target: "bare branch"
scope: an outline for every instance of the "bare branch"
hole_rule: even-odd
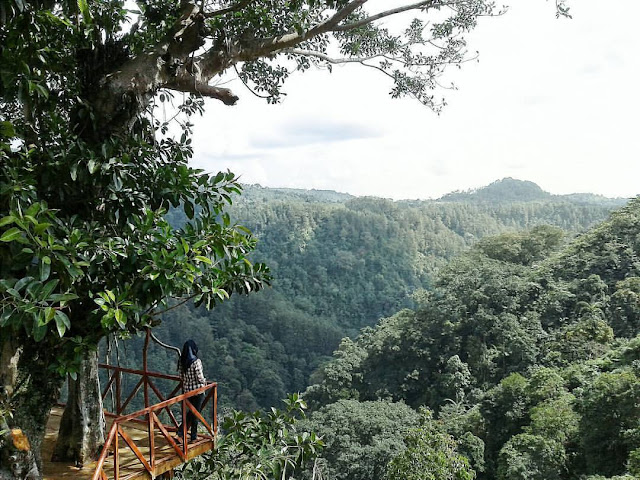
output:
[[[327,55],[321,52],[291,48],[284,51],[288,53],[295,55],[314,57],[332,64],[359,63],[377,58],[384,57],[383,53],[366,57],[350,57],[334,58]]]
[[[152,312],[151,311],[150,316],[155,317],[166,313],[181,306],[194,298],[199,294],[197,293],[196,293],[183,299],[179,302],[161,311]]]
[[[236,65],[232,65],[235,71],[237,76],[241,81],[246,88],[250,92],[255,96],[262,99],[267,99],[271,97],[267,96],[264,96],[259,94],[250,87],[247,83],[242,77],[239,72]]]

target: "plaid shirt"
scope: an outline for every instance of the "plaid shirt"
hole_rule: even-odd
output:
[[[206,385],[206,381],[203,372],[203,368],[201,360],[198,358],[189,366],[186,372],[182,372],[182,368],[180,365],[180,375],[182,379],[184,392],[191,391]]]

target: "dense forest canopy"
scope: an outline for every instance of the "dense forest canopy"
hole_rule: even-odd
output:
[[[168,313],[157,333],[163,339],[179,346],[185,339],[185,331],[196,330],[203,338],[205,362],[211,377],[220,382],[222,403],[244,409],[267,408],[279,402],[286,392],[305,390],[312,372],[328,358],[345,335],[354,338],[362,327],[373,326],[379,319],[392,315],[402,308],[416,308],[415,292],[432,289],[436,272],[482,238],[504,232],[514,232],[546,224],[556,225],[573,235],[606,218],[614,201],[603,198],[602,204],[588,204],[546,194],[541,201],[512,201],[519,185],[526,189],[528,184],[506,179],[486,188],[504,189],[505,196],[495,194],[496,202],[487,203],[472,197],[462,201],[393,201],[376,198],[358,198],[333,192],[247,187],[231,208],[232,215],[251,228],[258,240],[253,257],[270,265],[273,275],[273,287],[251,296],[233,298],[209,312],[184,306]],[[153,351],[155,368],[174,370],[174,360],[162,351]],[[526,259],[529,250],[545,249],[542,239],[538,245],[528,245],[526,249],[511,249],[513,258]],[[127,346],[132,363],[142,346]],[[169,216],[176,226],[185,218],[175,211]]]
[[[357,411],[359,402],[365,410],[371,402],[384,401],[392,409],[396,404],[427,408],[435,414],[437,430],[454,438],[456,450],[464,455],[480,479],[571,479],[636,478],[640,473],[640,424],[638,362],[640,357],[639,262],[640,200],[636,199],[598,226],[563,246],[559,230],[545,226],[535,227],[527,233],[509,233],[481,240],[469,252],[455,259],[437,274],[433,289],[422,297],[419,308],[401,311],[364,330],[356,340],[344,339],[333,360],[320,369],[306,395],[316,411],[311,416],[311,425],[322,430],[328,414],[343,410],[346,402]],[[339,478],[360,478],[347,464],[332,460],[332,455],[348,455],[338,438],[329,434],[325,456],[331,469],[340,464]],[[342,430],[360,428],[356,419],[347,416]],[[404,448],[411,448],[413,439],[395,452],[401,462]],[[391,455],[369,459],[384,466]],[[393,438],[410,439],[401,428]],[[365,447],[355,443],[348,448],[351,453]]]

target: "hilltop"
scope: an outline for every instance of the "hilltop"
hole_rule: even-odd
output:
[[[491,203],[508,203],[527,202],[548,201],[567,202],[576,204],[607,205],[614,207],[623,206],[628,200],[624,198],[610,198],[590,193],[578,193],[562,195],[554,195],[545,191],[534,182],[519,180],[508,177],[496,181],[482,188],[463,191],[455,191],[440,197],[437,201],[446,202]]]

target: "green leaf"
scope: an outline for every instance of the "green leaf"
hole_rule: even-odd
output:
[[[15,227],[12,228],[4,232],[2,236],[0,237],[0,241],[6,242],[10,242],[15,240],[21,236],[21,230]]]
[[[55,321],[57,330],[60,337],[63,337],[66,330],[70,329],[71,325],[68,317],[65,313],[60,310],[55,310]]]
[[[24,277],[17,281],[13,288],[17,291],[19,291],[33,280],[33,277]]]
[[[54,294],[49,297],[49,300],[55,302],[63,302],[78,299],[79,297],[78,295],[71,293],[67,293],[63,294]]]
[[[184,207],[185,213],[190,220],[193,219],[194,215],[194,207],[192,202],[188,201],[184,203]]]
[[[16,218],[12,215],[8,215],[10,216],[6,216],[1,219],[0,220],[0,227],[7,225],[11,223],[15,222]]]
[[[84,22],[88,24],[92,24],[92,18],[87,0],[77,0],[78,9],[79,9],[83,17]]]
[[[45,284],[41,293],[41,298],[46,301],[51,299],[49,297],[58,285],[59,281],[58,279],[52,279]]]
[[[205,263],[209,265],[212,265],[212,260],[207,257],[198,255],[200,256],[195,256],[195,259],[201,262]]]
[[[0,316],[0,327],[4,327],[8,323],[11,318],[12,314],[12,310],[10,309],[5,309],[7,310],[3,310],[1,315]]]
[[[121,328],[125,328],[126,326],[126,316],[122,310],[120,309],[116,309],[115,312],[115,318],[117,322],[120,326]]]
[[[34,228],[35,233],[38,235],[42,235],[46,229],[50,227],[53,224],[49,223],[45,222],[46,223],[38,223]]]
[[[51,321],[55,316],[56,311],[55,309],[51,307],[47,307],[46,309],[45,307],[45,323],[47,323]]]
[[[41,325],[39,324],[37,318],[34,323],[33,333],[33,337],[36,342],[40,342],[46,335],[48,328],[46,324],[45,325]]]
[[[49,278],[51,269],[51,261],[49,257],[46,256],[42,258],[40,265],[40,280],[43,281],[47,280]]]
[[[41,210],[41,205],[38,203],[34,203],[26,210],[25,215],[25,217],[32,217],[38,214]],[[30,220],[35,224],[39,223],[34,219]]]
[[[121,191],[123,187],[123,183],[121,178],[119,176],[114,173],[113,175],[114,189],[116,191]]]
[[[15,130],[11,122],[7,121],[4,121],[0,122],[0,138],[11,138],[16,136]]]
[[[67,328],[68,329],[72,328],[71,327],[71,323],[69,318],[66,314],[66,313],[61,310],[56,310],[56,317],[60,318],[61,320]]]

